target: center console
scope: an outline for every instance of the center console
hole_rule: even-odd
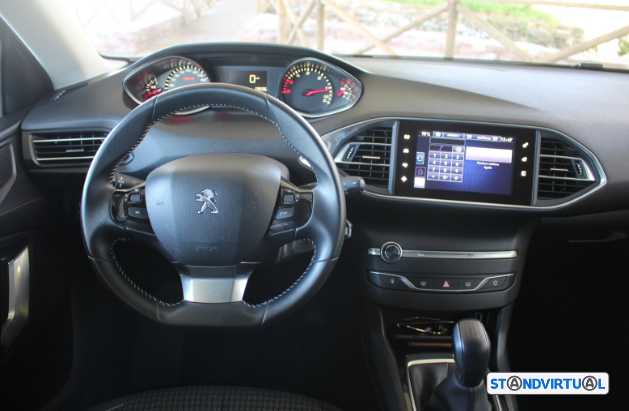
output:
[[[602,187],[607,181],[599,162],[589,150],[561,132],[538,127],[428,119],[390,118],[363,122],[322,136],[346,180],[347,206],[353,226],[353,237],[344,245],[354,257],[349,268],[354,274],[365,345],[384,409],[418,411],[431,402],[429,392],[437,393],[444,408],[432,399],[432,409],[451,409],[446,403],[454,392],[466,392],[467,386],[479,386],[480,380],[458,387],[453,372],[458,368],[459,376],[473,369],[464,358],[455,359],[454,324],[468,324],[472,319],[485,330],[489,342],[483,350],[483,371],[510,371],[506,343],[512,310],[521,286],[528,246],[538,226],[540,213],[570,205]],[[477,404],[477,409],[518,409],[513,396],[489,396],[489,403]]]

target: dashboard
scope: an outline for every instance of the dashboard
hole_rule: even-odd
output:
[[[14,137],[17,156],[21,155],[31,177],[56,196],[40,196],[43,206],[30,215],[63,209],[63,219],[78,224],[81,193],[90,164],[109,132],[139,105],[173,89],[218,82],[240,85],[279,99],[299,112],[320,136],[347,185],[347,215],[353,235],[344,245],[337,278],[351,278],[351,288],[371,302],[360,310],[382,307],[402,313],[480,313],[512,305],[521,289],[529,247],[540,227],[567,236],[545,242],[555,258],[539,276],[530,269],[530,283],[545,289],[554,269],[564,265],[562,242],[605,243],[615,240],[607,234],[626,221],[629,208],[629,98],[629,76],[623,73],[500,63],[397,58],[335,57],[311,49],[274,45],[228,44],[199,44],[172,47],[147,56],[116,72],[52,93],[35,105],[20,125],[21,135]],[[248,153],[270,157],[285,165],[295,186],[305,186],[317,181],[307,162],[308,153],[295,153],[272,123],[249,113],[218,107],[178,113],[157,123],[116,169],[131,186],[146,180],[151,170],[177,159],[200,153]],[[378,385],[397,384],[395,359],[389,373],[378,369]],[[581,244],[584,257],[594,258],[588,244]],[[498,320],[508,328],[509,312]],[[370,330],[385,330],[380,322]]]
[[[623,73],[585,71],[566,68],[510,65],[496,63],[344,57],[340,58],[306,48],[273,45],[223,44],[182,45],[159,51],[107,76],[57,92],[49,101],[40,103],[23,122],[23,155],[32,173],[52,181],[54,174],[63,173],[65,181],[82,179],[92,156],[112,128],[139,104],[171,89],[202,83],[222,82],[244,86],[280,99],[300,113],[317,130],[343,176],[362,178],[366,184],[357,200],[348,202],[350,207],[386,209],[395,208],[411,213],[426,208],[497,211],[568,215],[609,211],[629,207],[629,175],[623,165],[628,154],[624,137],[629,129],[626,118],[629,78]],[[163,122],[154,127],[121,167],[124,173],[143,179],[156,166],[193,153],[185,151],[182,143],[189,142],[196,152],[255,152],[285,163],[298,183],[314,182],[314,176],[290,147],[286,147],[276,128],[247,114],[219,108],[202,109]],[[72,139],[83,147],[60,152],[58,140]]]
[[[358,101],[362,93],[362,86],[359,80],[344,70],[320,59],[310,58],[299,59],[290,63],[287,67],[277,66],[278,61],[265,61],[260,59],[238,62],[206,60],[202,64],[184,57],[165,57],[148,63],[136,69],[126,77],[123,83],[124,90],[136,103],[140,104],[162,93],[176,88],[198,84],[217,82],[242,86],[277,97],[305,117],[317,117],[335,114],[350,108]],[[193,110],[181,111],[177,115],[189,115],[203,110],[208,107]]]

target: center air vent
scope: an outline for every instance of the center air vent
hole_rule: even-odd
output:
[[[564,198],[584,190],[592,185],[597,180],[595,176],[584,159],[584,156],[574,147],[562,140],[553,138],[541,137],[540,157],[538,175],[539,176],[537,198],[540,200],[552,200]]]
[[[94,132],[80,132],[30,135],[30,138],[34,159],[41,164],[58,164],[62,163],[71,164],[79,164],[87,162],[91,162],[102,143],[107,136],[109,132],[96,131]]]
[[[393,132],[392,127],[384,127],[373,127],[362,131],[350,139],[348,143],[344,145],[335,158],[336,163],[339,168],[349,175],[361,177],[365,180],[366,184],[384,187],[388,186],[390,168],[392,136]]]

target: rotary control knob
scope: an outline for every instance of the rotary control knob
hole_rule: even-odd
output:
[[[400,260],[402,256],[403,251],[401,246],[394,242],[389,242],[384,244],[381,248],[381,256],[384,261],[390,263],[394,263]]]

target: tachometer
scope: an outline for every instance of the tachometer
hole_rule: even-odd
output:
[[[318,117],[337,113],[350,108],[358,101],[362,93],[362,86],[358,79],[340,68],[321,60],[310,58],[294,61],[287,69],[281,79],[280,83],[279,98],[305,117]]]
[[[331,104],[333,97],[333,87],[331,82],[327,75],[319,68],[313,65],[307,64],[295,66],[284,75],[280,91],[285,102],[296,110],[308,113],[312,113],[324,110]]]
[[[168,76],[164,87],[166,91],[182,86],[195,84],[208,83],[209,81],[207,74],[199,68],[191,64],[186,64],[188,65],[178,67],[171,72]]]

